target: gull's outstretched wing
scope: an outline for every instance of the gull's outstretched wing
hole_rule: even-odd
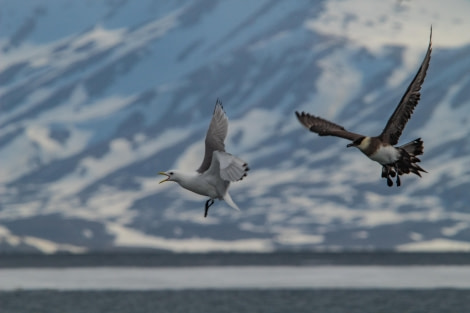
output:
[[[224,141],[227,135],[228,127],[228,119],[223,109],[221,101],[217,99],[212,119],[209,126],[208,130],[206,134],[205,143],[205,153],[204,158],[201,165],[197,170],[197,172],[202,173],[206,171],[210,167],[214,151],[225,151]]]
[[[419,69],[402,98],[397,107],[389,119],[384,129],[379,137],[382,141],[390,143],[392,145],[396,145],[401,135],[404,128],[420,99],[420,90],[425,78],[427,70],[428,69],[431,56],[432,46],[432,26],[431,28],[430,37],[427,52]]]
[[[304,112],[300,113],[296,111],[295,113],[300,123],[311,131],[321,136],[334,136],[344,138],[353,141],[363,136],[359,134],[353,133],[346,130],[341,126],[321,118]]]
[[[232,182],[242,180],[247,174],[249,170],[247,163],[241,159],[237,157],[225,152],[215,151],[213,156],[218,160],[219,164],[220,177],[224,180]]]
[[[229,183],[241,180],[246,177],[249,170],[247,163],[243,160],[229,153],[221,151],[214,151],[212,161],[210,167],[202,175],[205,179],[218,188],[224,185],[227,189]],[[218,190],[220,194],[223,195],[226,189],[222,190]]]

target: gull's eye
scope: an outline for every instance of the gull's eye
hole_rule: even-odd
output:
[[[169,172],[170,176],[171,175],[175,174],[173,172]]]

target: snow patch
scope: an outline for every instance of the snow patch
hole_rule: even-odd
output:
[[[307,21],[304,27],[326,35],[346,38],[373,51],[380,51],[390,45],[398,45],[412,47],[414,51],[422,51],[423,47],[422,41],[416,38],[427,38],[429,34],[429,26],[433,25],[433,36],[437,47],[457,47],[470,42],[470,34],[462,30],[470,29],[470,22],[466,15],[470,10],[470,2],[463,0],[450,0],[446,2],[435,0],[393,1],[345,0],[330,0],[325,3],[325,8],[320,17]]]
[[[133,229],[127,228],[121,225],[115,224],[107,224],[108,231],[116,237],[115,242],[116,246],[125,247],[137,247],[163,249],[178,252],[199,252],[222,251],[227,251],[248,252],[252,251],[259,252],[269,252],[274,250],[270,240],[262,239],[246,239],[229,241],[206,238],[200,238],[196,237],[188,239],[170,239],[148,235]]]
[[[462,241],[450,240],[442,238],[438,238],[432,240],[426,241],[416,242],[399,245],[396,248],[397,251],[402,252],[412,251],[415,252],[433,252],[438,251],[442,252],[446,251],[448,252],[455,251],[459,251],[470,252],[470,243]]]

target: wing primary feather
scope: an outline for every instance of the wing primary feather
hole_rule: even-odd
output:
[[[222,103],[220,99],[217,99],[210,124],[206,134],[205,143],[205,151],[204,158],[201,165],[197,170],[197,172],[202,173],[206,171],[210,166],[212,161],[213,151],[225,151],[225,147],[224,142],[227,135],[228,127],[228,119],[223,109]]]
[[[320,136],[335,136],[354,141],[358,138],[363,137],[362,135],[354,133],[347,131],[344,127],[317,116],[312,115],[308,113],[302,112],[300,113],[296,111],[295,113],[299,121],[303,126],[307,128],[312,132],[316,133]]]
[[[214,154],[214,159],[213,163],[218,163],[218,166],[215,166],[214,169],[217,168],[219,172],[218,173],[223,180],[232,182],[241,180],[246,177],[249,170],[247,163],[241,159],[235,156],[225,152],[217,151]]]
[[[420,90],[426,76],[430,61],[432,49],[432,25],[431,25],[428,49],[419,69],[418,70],[414,78],[411,82],[395,110],[389,119],[385,127],[379,137],[382,141],[390,143],[392,145],[396,145],[405,127],[420,99],[421,94]]]

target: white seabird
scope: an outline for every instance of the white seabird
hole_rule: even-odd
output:
[[[204,217],[206,217],[210,206],[214,203],[214,199],[225,200],[228,205],[239,211],[239,208],[233,201],[228,191],[229,186],[231,182],[242,180],[246,176],[249,169],[247,163],[241,159],[226,152],[224,142],[227,135],[228,127],[228,119],[223,109],[221,101],[217,99],[212,119],[207,132],[205,140],[205,154],[201,165],[196,172],[184,172],[177,170],[169,170],[165,172],[160,172],[158,174],[168,176],[159,183],[170,181],[174,181],[184,188],[198,194],[209,197],[205,205],[205,210]]]

